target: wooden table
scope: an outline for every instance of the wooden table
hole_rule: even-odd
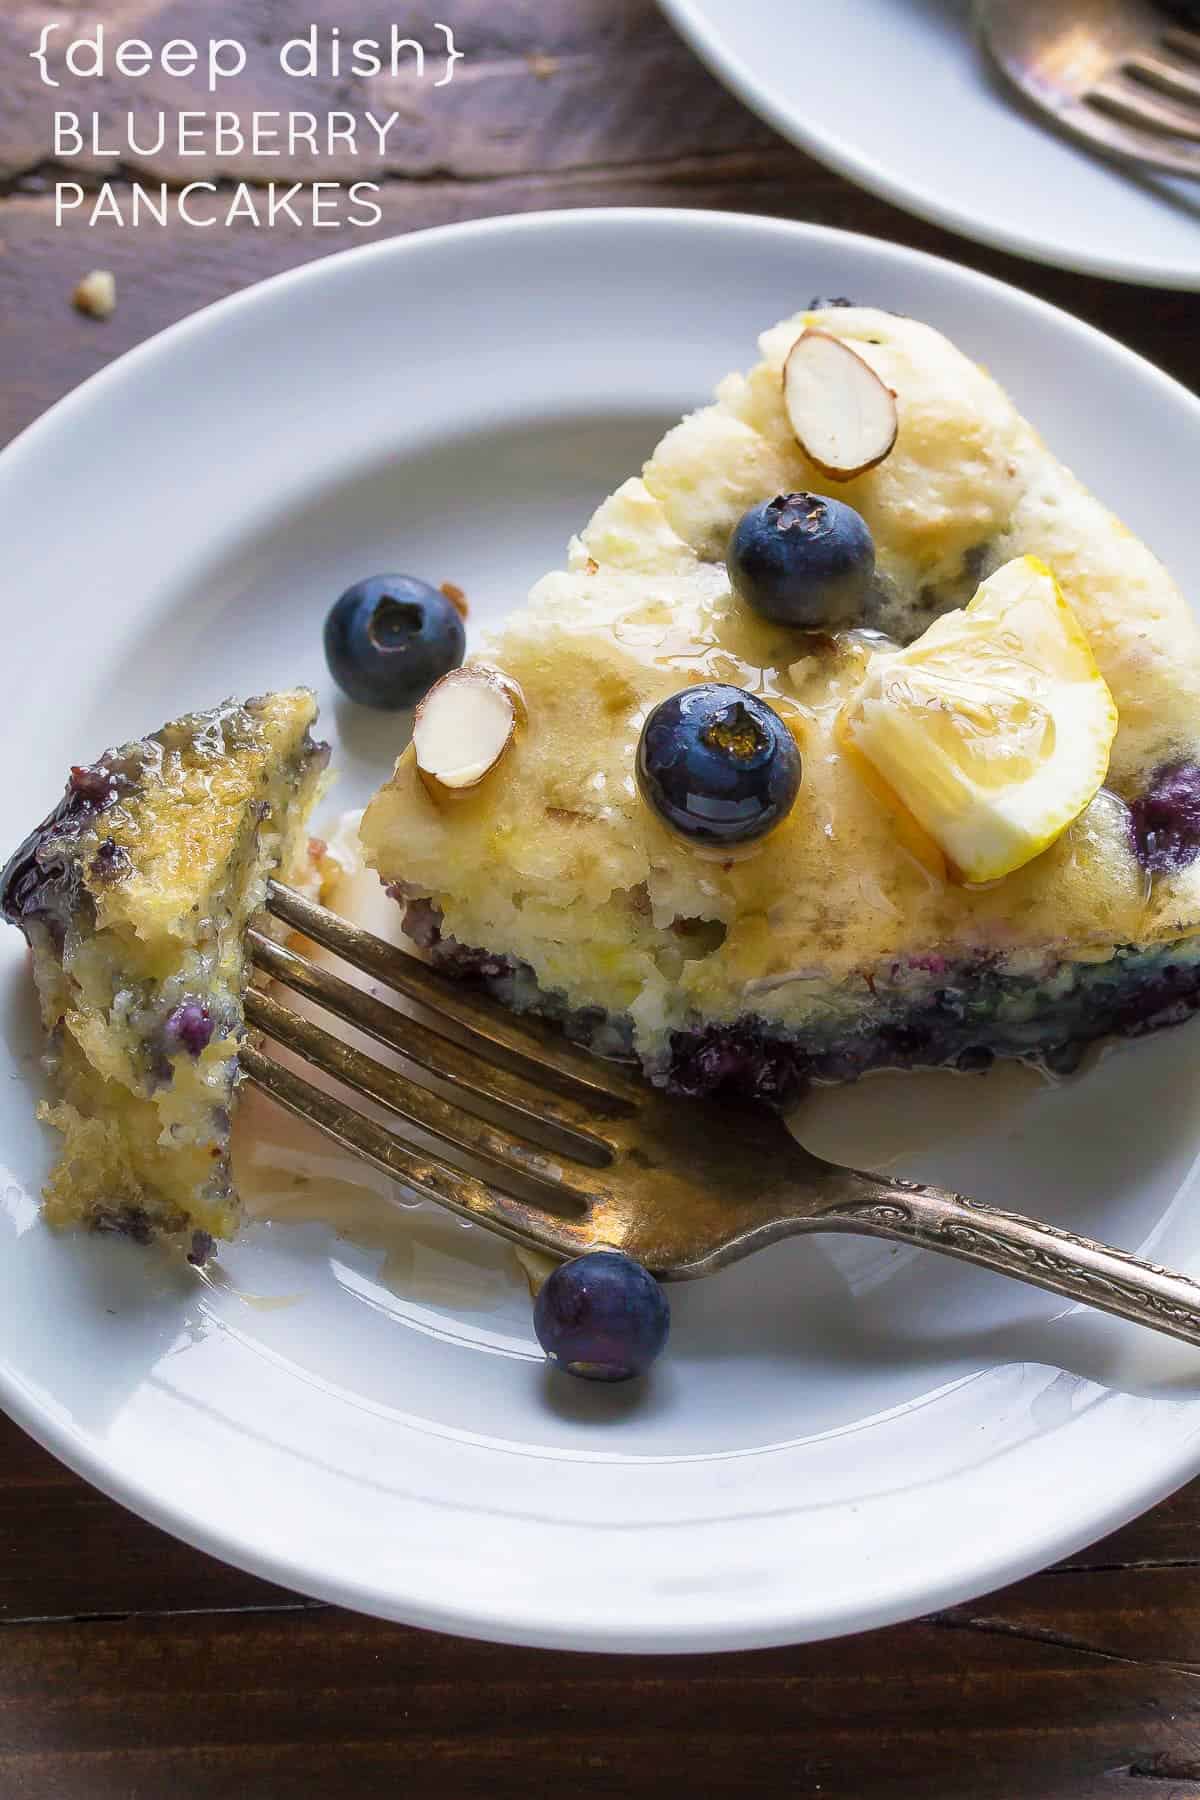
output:
[[[1200,1483],[1107,1542],[1015,1588],[908,1626],[819,1646],[733,1656],[677,1659],[565,1656],[472,1644],[366,1620],[273,1588],[183,1547],[97,1494],[0,1419],[0,1796],[80,1800],[208,1796],[483,1795],[820,1795],[835,1800],[1200,1797]],[[619,203],[722,208],[819,221],[913,244],[989,271],[1062,304],[1200,387],[1198,301],[1042,269],[965,243],[861,193],[781,141],[717,88],[645,0],[466,0],[447,8],[467,58],[437,102],[410,83],[404,133],[385,168],[354,171],[383,182],[380,235],[509,211]],[[345,232],[86,228],[79,215],[56,231],[47,151],[51,106],[80,103],[42,88],[28,54],[52,9],[8,0],[0,39],[0,443],[118,353],[206,302],[345,243]],[[420,7],[355,0],[105,0],[85,13],[149,40],[219,34],[273,46],[310,19],[376,34],[394,19],[433,42]],[[217,99],[226,108],[370,105],[361,83],[324,81],[281,92],[249,74]],[[103,325],[71,310],[74,283],[95,266],[116,271],[119,310]],[[180,103],[177,83],[153,93],[111,82],[89,84],[87,109]],[[142,179],[181,180],[178,158],[148,160]],[[120,494],[119,446],[95,474]],[[197,160],[181,178],[245,174]],[[279,180],[313,173],[276,164],[247,172]]]

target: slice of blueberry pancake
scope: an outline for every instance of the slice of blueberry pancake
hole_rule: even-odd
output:
[[[262,904],[269,876],[296,879],[308,856],[306,825],[329,753],[310,734],[317,706],[307,689],[274,694],[186,716],[71,772],[63,800],[10,858],[0,888],[4,916],[27,937],[50,1047],[48,1059],[60,1097],[40,1113],[64,1135],[63,1152],[45,1190],[45,1212],[50,1223],[119,1231],[142,1243],[160,1235],[180,1240],[202,1262],[215,1238],[230,1236],[239,1214],[230,1171],[230,1128],[242,1034],[246,925]]]
[[[1200,1005],[1200,641],[1186,603],[1157,559],[1061,465],[991,377],[928,325],[872,308],[840,305],[799,314],[764,335],[761,361],[667,434],[638,476],[619,488],[486,649],[487,666],[467,664],[427,698],[410,746],[362,821],[366,856],[406,907],[409,930],[443,968],[484,980],[510,1004],[555,1014],[599,1050],[634,1052],[654,1080],[693,1095],[726,1089],[784,1102],[807,1080],[838,1081],[886,1067],[984,1068],[998,1055],[1071,1068],[1090,1039],[1178,1022]]]

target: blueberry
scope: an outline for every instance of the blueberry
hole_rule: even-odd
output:
[[[324,630],[324,649],[330,673],[349,698],[361,704],[383,709],[397,710],[414,707],[437,680],[462,663],[465,651],[465,629],[459,612],[445,595],[419,578],[403,575],[381,575],[356,583],[341,596],[328,615]]]
[[[1133,851],[1142,867],[1150,873],[1177,872],[1189,866],[1200,854],[1200,766],[1190,761],[1181,761],[1158,768],[1146,789],[1130,806],[1130,817]]]
[[[785,722],[764,701],[738,688],[719,684],[698,684],[668,698],[655,707],[644,724],[637,752],[637,779],[642,796],[668,825],[692,840],[719,847],[753,841],[774,827],[792,808],[801,782],[801,757]]]
[[[196,1267],[202,1267],[214,1255],[215,1245],[213,1237],[207,1231],[195,1230],[192,1236],[186,1259],[188,1263]]]
[[[213,1021],[209,1010],[200,1000],[186,999],[168,1015],[163,1027],[164,1042],[169,1055],[183,1049],[194,1058],[199,1058],[213,1036]]]
[[[37,919],[60,945],[79,901],[82,873],[76,854],[81,836],[90,828],[97,815],[119,802],[135,785],[127,771],[102,762],[90,767],[73,767],[62,800],[18,848],[0,874],[0,915],[26,932],[28,922]]]
[[[641,1264],[617,1251],[593,1251],[557,1267],[541,1287],[534,1306],[534,1325],[538,1340],[550,1361],[581,1378],[611,1382],[620,1381],[644,1374],[666,1345],[670,1320],[669,1305],[661,1287]]]
[[[129,853],[112,838],[108,837],[101,841],[89,867],[90,872],[97,881],[114,884],[128,876],[133,866]]]
[[[727,567],[731,586],[750,607],[772,621],[809,629],[829,630],[862,622],[875,568],[874,544],[867,524],[853,508],[835,499],[803,492],[779,495],[748,510],[735,528],[728,546]]]

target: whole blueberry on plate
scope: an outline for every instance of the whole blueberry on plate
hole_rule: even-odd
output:
[[[414,707],[437,680],[462,663],[465,652],[465,630],[459,611],[444,594],[421,579],[409,575],[385,574],[362,580],[347,590],[329,611],[324,630],[325,656],[331,675],[349,699],[374,708],[398,710]]]
[[[760,838],[782,820],[793,806],[801,782],[801,759],[796,743],[783,720],[765,701],[736,687],[719,684],[696,684],[661,702],[646,719],[638,746],[636,770],[640,794],[670,827],[695,842],[715,846],[732,846]]]
[[[664,1291],[643,1266],[619,1251],[591,1251],[557,1267],[542,1285],[533,1308],[535,1333],[549,1360],[575,1376],[614,1383],[644,1374],[663,1349],[669,1332],[670,1310]]]
[[[863,623],[875,566],[875,551],[871,532],[859,512],[840,500],[805,492],[778,495],[749,509],[735,527],[728,546],[727,567],[732,588],[752,609],[772,621],[807,629],[830,630]]]

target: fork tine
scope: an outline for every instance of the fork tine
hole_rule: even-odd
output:
[[[1088,104],[1144,131],[1200,143],[1200,114],[1197,110],[1156,98],[1147,90],[1138,91],[1136,86],[1114,78],[1097,84],[1086,96]]]
[[[1179,174],[1192,179],[1200,178],[1200,147],[1141,130],[1116,118],[1107,111],[1081,100],[1071,104],[1056,115],[1060,124],[1069,131],[1103,153],[1139,167]]]
[[[269,996],[253,989],[246,994],[245,1011],[249,1023],[323,1072],[387,1108],[393,1114],[451,1146],[488,1164],[494,1177],[518,1176],[538,1183],[545,1192],[545,1204],[587,1206],[588,1195],[575,1189],[546,1155],[451,1104],[324,1030],[320,1025],[285,1008]]]
[[[1124,64],[1124,72],[1137,81],[1186,104],[1200,103],[1200,73],[1184,67],[1175,61],[1152,55],[1146,54],[1132,57]]]
[[[530,1106],[524,1085],[501,1069],[482,1064],[469,1052],[404,1013],[251,928],[246,937],[252,960],[258,969],[404,1057],[409,1062],[454,1086],[468,1104],[481,1101],[501,1111],[509,1128],[536,1141],[546,1142],[565,1156],[599,1167],[611,1160],[611,1148],[577,1123],[590,1117],[588,1110],[554,1095],[539,1095],[537,1108]]]
[[[519,1244],[561,1257],[576,1256],[593,1245],[587,1223],[549,1216],[489,1183],[460,1172],[401,1139],[247,1043],[239,1049],[239,1062],[243,1075],[298,1118],[307,1121],[344,1148],[360,1156],[419,1195]]]
[[[1162,32],[1160,41],[1163,47],[1190,61],[1200,62],[1200,33],[1179,27],[1171,27]]]
[[[529,1020],[505,1015],[498,1006],[468,992],[411,955],[274,880],[268,885],[267,908],[274,916],[339,955],[357,969],[460,1027],[468,1036],[470,1047],[487,1060],[511,1067],[530,1080],[601,1111],[628,1111],[643,1098],[638,1079],[603,1063]]]

